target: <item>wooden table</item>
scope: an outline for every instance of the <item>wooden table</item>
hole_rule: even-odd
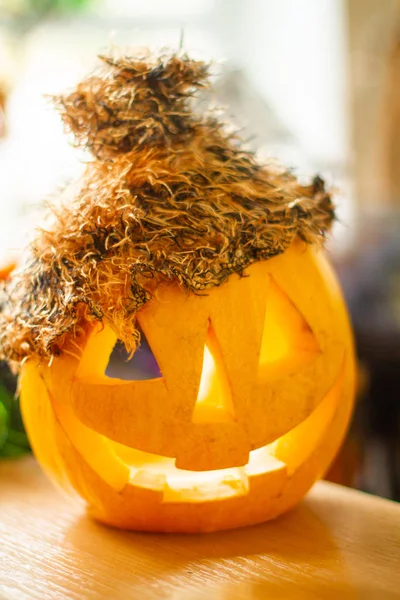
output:
[[[325,482],[318,483],[299,507],[275,522],[238,531],[195,536],[139,534],[116,531],[92,522],[83,514],[80,506],[71,505],[47,481],[32,458],[0,463],[0,600],[53,600],[111,599],[232,600],[349,598],[372,599],[400,598],[400,505]]]

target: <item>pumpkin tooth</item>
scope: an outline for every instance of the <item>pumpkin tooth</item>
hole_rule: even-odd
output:
[[[168,478],[164,490],[163,503],[183,502],[196,502],[226,498],[247,495],[250,487],[249,480],[244,467],[236,467],[210,472],[190,472],[190,476],[186,470],[184,478],[178,479],[171,474]]]
[[[167,482],[167,478],[165,474],[161,473],[157,473],[153,471],[149,471],[144,469],[139,469],[131,468],[131,476],[129,482],[132,485],[142,488],[150,489],[153,491],[163,492]]]
[[[278,459],[273,455],[276,442],[273,443],[253,451],[250,454],[250,458],[248,463],[244,468],[247,476],[252,477],[259,475],[265,475],[265,473],[277,470],[287,469],[287,465],[283,461]]]

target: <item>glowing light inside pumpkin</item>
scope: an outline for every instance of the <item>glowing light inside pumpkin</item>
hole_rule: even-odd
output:
[[[319,352],[319,348],[315,336],[304,318],[288,297],[271,278],[268,298],[266,308],[263,333],[260,351],[259,364],[259,375],[266,378],[296,369],[313,359]]]
[[[232,402],[230,386],[224,368],[223,363],[218,351],[218,346],[214,337],[211,325],[204,348],[203,365],[198,395],[192,419],[193,423],[218,422],[228,422],[234,420],[234,411]]]
[[[281,362],[290,355],[291,348],[288,333],[275,319],[267,319],[271,321],[267,323],[264,330],[266,334],[263,339],[262,348],[260,355],[260,365],[267,365],[276,364]]]

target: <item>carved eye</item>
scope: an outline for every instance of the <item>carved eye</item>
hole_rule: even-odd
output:
[[[271,277],[267,299],[263,332],[259,360],[259,377],[267,379],[273,375],[288,373],[312,360],[320,351],[318,344],[310,327],[296,306],[280,288]]]
[[[139,325],[140,340],[140,344],[132,356],[129,355],[123,343],[118,340],[115,345],[110,355],[108,364],[105,371],[105,375],[109,378],[115,379],[132,380],[145,380],[161,378],[162,375],[156,359],[144,333]]]

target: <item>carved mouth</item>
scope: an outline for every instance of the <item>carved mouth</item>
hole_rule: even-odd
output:
[[[336,382],[323,400],[305,420],[290,431],[273,442],[250,452],[247,464],[229,468],[199,471],[177,468],[175,459],[132,448],[109,439],[83,424],[77,417],[71,408],[57,401],[49,394],[56,418],[64,432],[82,457],[102,479],[117,491],[121,491],[130,484],[163,493],[163,502],[197,502],[218,499],[247,494],[251,486],[256,480],[273,474],[289,476],[308,458],[319,445],[327,434],[331,423],[334,418],[342,395],[343,385],[343,368]]]

